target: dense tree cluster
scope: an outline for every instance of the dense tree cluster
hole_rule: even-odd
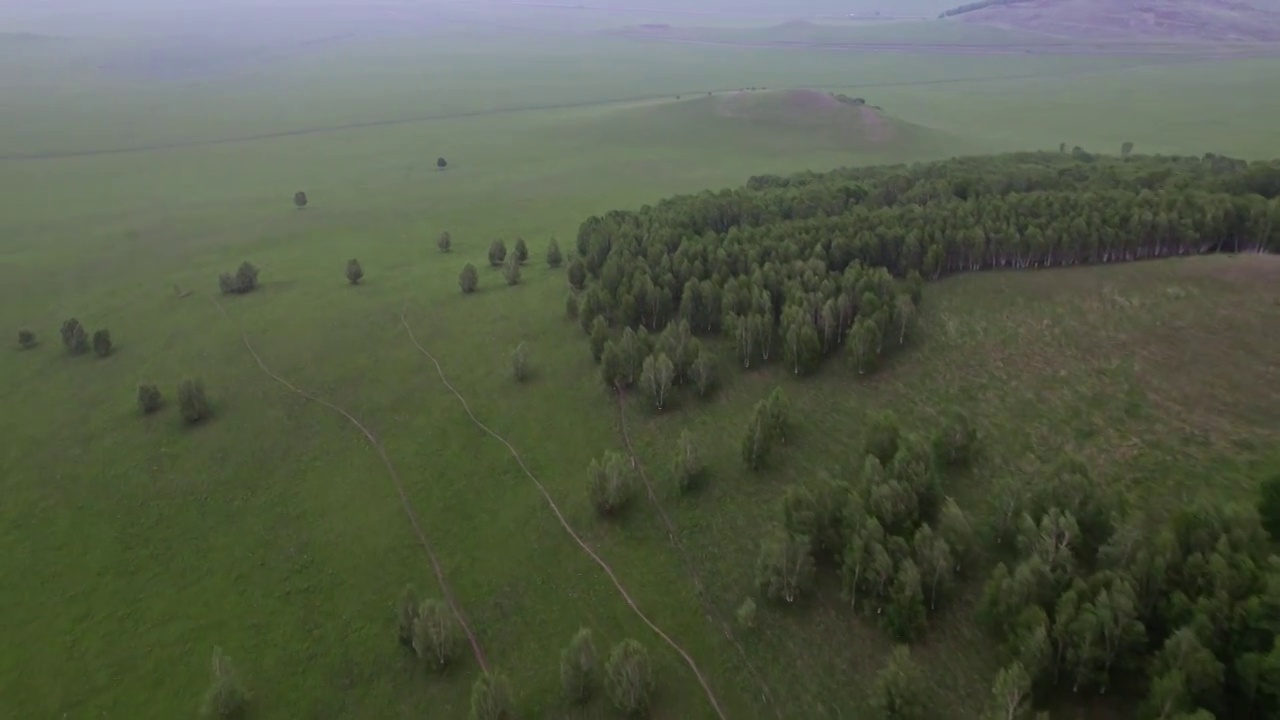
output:
[[[1095,156],[1081,150],[1071,153],[1026,153],[966,158],[924,164],[841,169],[827,173],[754,177],[742,188],[670,198],[637,211],[616,211],[586,219],[579,230],[568,282],[579,294],[576,314],[585,331],[594,332],[598,318],[609,327],[654,333],[686,323],[692,335],[721,334],[733,340],[742,366],[779,360],[795,375],[813,371],[823,358],[842,350],[859,373],[872,370],[883,354],[907,341],[920,299],[922,281],[953,273],[994,268],[1039,268],[1128,261],[1214,251],[1280,251],[1280,166],[1219,157]],[[682,361],[667,353],[680,374]]]
[[[601,378],[608,388],[620,390],[638,385],[653,401],[658,411],[664,408],[674,388],[684,386],[692,388],[702,397],[714,388],[716,369],[715,355],[693,336],[690,324],[683,320],[671,324],[655,337],[642,325],[637,331],[627,326],[617,340],[610,339],[607,324],[601,316],[595,316],[591,324],[590,342],[593,354],[601,364]],[[580,317],[582,306],[575,306]]]

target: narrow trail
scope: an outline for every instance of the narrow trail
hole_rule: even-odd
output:
[[[718,611],[702,580],[696,564],[686,549],[675,526],[658,497],[633,446],[626,420],[626,393],[624,389],[618,388],[619,424],[628,454],[644,485],[651,502],[660,516],[672,545],[684,564],[694,586],[697,595],[703,606],[704,613],[709,621],[720,626],[726,638],[737,650],[748,673],[759,687],[761,695],[780,720],[784,717],[774,701],[766,683],[751,661],[745,649],[733,633],[732,626]]]
[[[475,658],[482,671],[487,674],[489,667],[478,640],[466,620],[447,582],[441,565],[424,531],[400,478],[383,445],[372,431],[352,414],[315,393],[299,388],[271,370],[260,357],[244,332],[240,332],[242,341],[249,353],[262,371],[272,379],[294,393],[319,404],[339,414],[356,427],[375,450],[384,464],[401,501],[405,512],[421,545],[426,553],[444,597],[470,644]],[[216,298],[211,297],[211,301],[225,319],[234,324],[233,320]]]
[[[529,469],[520,454],[512,444],[481,421],[470,408],[464,397],[448,380],[439,361],[418,341],[407,319],[406,309],[402,309],[400,319],[412,342],[419,352],[433,363],[443,384],[456,397],[466,413],[477,427],[506,447],[522,470],[534,484],[563,528],[584,552],[604,571],[626,603],[644,623],[684,660],[700,684],[717,716],[722,720],[727,720],[727,716],[721,707],[709,683],[689,653],[645,615],[623,585],[610,565],[587,544],[571,526],[546,488]]]

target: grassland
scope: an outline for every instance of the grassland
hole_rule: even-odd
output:
[[[401,311],[479,417],[514,443],[574,526],[613,565],[641,606],[697,659],[731,718],[773,716],[736,652],[705,613],[653,510],[643,504],[618,527],[596,521],[583,492],[589,459],[621,446],[616,405],[601,390],[579,329],[562,318],[563,277],[533,263],[514,289],[485,268],[477,296],[461,297],[454,281],[463,262],[480,262],[491,238],[525,236],[537,260],[552,234],[567,244],[586,215],[740,181],[753,174],[1061,143],[1258,156],[1273,150],[1268,132],[1280,66],[1269,60],[1152,67],[1132,58],[984,58],[643,45],[599,37],[542,37],[478,28],[420,39],[343,42],[273,61],[166,82],[96,70],[121,41],[8,47],[0,144],[0,327],[35,329],[38,349],[0,353],[3,574],[0,706],[23,718],[184,717],[195,712],[214,644],[228,651],[255,694],[254,718],[462,718],[475,668],[469,660],[447,679],[428,679],[395,643],[392,603],[406,582],[438,592],[388,475],[372,449],[344,419],[285,391],[255,365],[239,339],[244,332],[273,371],[347,409],[377,432],[491,661],[510,675],[524,717],[559,717],[557,652],[580,625],[606,642],[635,636],[655,651],[659,688],[655,718],[709,717],[708,705],[684,666],[635,618],[597,567],[571,542],[507,451],[475,427],[403,330]],[[962,403],[999,446],[991,467],[1015,467],[1059,447],[1076,447],[1140,500],[1170,504],[1203,492],[1245,498],[1279,422],[1274,386],[1280,346],[1261,329],[1278,325],[1277,266],[1267,258],[1219,258],[1056,273],[965,276],[930,287],[919,342],[875,379],[858,384],[835,368],[804,384],[769,374],[733,375],[717,403],[657,419],[635,406],[627,419],[643,462],[661,485],[670,441],[685,426],[699,432],[714,472],[707,491],[683,503],[662,495],[719,611],[729,612],[749,591],[755,540],[785,482],[845,470],[868,413],[891,406],[911,423],[926,423],[941,406]],[[827,591],[810,608],[769,617],[745,647],[786,717],[855,718],[887,643],[877,631],[856,624]],[[776,118],[785,95],[773,94],[731,117],[716,108],[746,86],[822,88],[866,96],[901,133],[884,142],[863,133],[816,133]],[[917,649],[958,717],[973,717],[995,669],[963,607]],[[778,384],[803,416],[798,443],[769,478],[742,478],[734,450],[745,409]],[[153,418],[138,417],[132,393],[139,380],[159,382],[169,399],[184,376],[204,377],[217,413],[207,425],[184,429],[171,406]],[[104,360],[64,357],[55,330],[69,316],[112,331],[120,350]],[[216,275],[248,257],[262,269],[263,289],[225,302],[230,321],[210,303]],[[530,343],[536,376],[524,387],[509,381],[506,357],[520,341]],[[984,474],[949,490],[980,512]],[[368,279],[353,289],[340,275],[346,258],[359,257]],[[433,238],[448,228],[455,252],[438,254]],[[303,213],[288,203],[297,188],[313,198]]]

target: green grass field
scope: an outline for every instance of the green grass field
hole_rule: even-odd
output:
[[[581,535],[606,558],[645,612],[693,655],[731,718],[774,717],[737,651],[705,614],[680,557],[647,502],[616,526],[597,521],[585,495],[589,460],[622,447],[617,404],[602,391],[580,329],[563,318],[564,276],[532,261],[515,288],[482,263],[490,239],[524,236],[538,262],[551,235],[567,248],[587,215],[741,182],[755,174],[1071,144],[1107,151],[1130,139],[1146,152],[1271,154],[1280,60],[1157,65],[1139,58],[910,55],[641,44],[591,35],[544,36],[477,27],[465,32],[323,45],[268,62],[162,80],[95,69],[128,43],[118,40],[1,44],[0,326],[37,332],[36,349],[0,353],[2,458],[0,707],[16,718],[189,717],[197,711],[214,645],[229,653],[253,694],[253,718],[464,718],[476,666],[469,657],[445,678],[432,678],[396,644],[393,602],[406,584],[440,594],[385,467],[353,425],[264,375],[241,342],[242,331],[274,372],[348,410],[380,436],[490,662],[510,676],[522,717],[607,717],[603,703],[572,713],[559,700],[558,652],[581,625],[607,645],[634,636],[655,653],[658,719],[714,717],[689,669],[636,618],[598,567],[572,542],[507,450],[476,428],[402,328],[401,311],[480,419],[511,441]],[[774,369],[730,376],[718,400],[655,417],[637,404],[628,408],[630,430],[719,612],[728,615],[751,591],[756,542],[787,482],[848,470],[870,414],[885,407],[923,427],[943,405],[964,404],[985,436],[1002,438],[985,468],[947,491],[981,514],[988,470],[1025,467],[1033,456],[1074,448],[1134,498],[1170,507],[1199,494],[1247,499],[1267,450],[1280,441],[1280,337],[1280,266],[1270,257],[1215,257],[1099,269],[962,276],[928,287],[918,341],[869,381],[834,366],[801,383]],[[743,645],[784,717],[861,718],[866,689],[890,642],[840,609],[838,593],[832,587],[796,613],[768,613]],[[971,596],[916,649],[956,718],[976,717],[997,666],[970,620]],[[736,446],[749,407],[780,385],[799,415],[798,439],[766,477],[743,476]],[[842,116],[798,123],[787,88],[848,92],[884,109],[879,131]],[[696,432],[713,471],[706,491],[678,502],[667,479],[668,447],[684,427]],[[119,350],[105,359],[66,356],[56,330],[71,316],[111,332]],[[174,388],[183,377],[203,377],[216,411],[210,422],[187,429],[176,415]],[[262,269],[263,288],[244,297],[217,298],[216,276],[248,258]],[[507,358],[519,342],[529,343],[535,375],[525,386],[511,382]],[[139,381],[159,382],[167,407],[142,418],[133,401]],[[481,264],[481,292],[462,297],[455,281],[464,262]],[[349,288],[341,273],[347,258],[360,258],[367,280]],[[453,233],[453,253],[435,250],[440,230]],[[289,201],[302,188],[312,201],[301,213]],[[768,86],[738,104],[735,90]]]

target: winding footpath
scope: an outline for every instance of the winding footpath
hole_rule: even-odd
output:
[[[490,669],[476,636],[470,627],[447,581],[438,558],[425,533],[399,476],[385,449],[375,434],[357,418],[347,411],[313,392],[299,388],[270,369],[258,354],[245,333],[241,330],[240,335],[247,350],[262,371],[272,379],[292,392],[329,409],[342,416],[360,431],[382,460],[402,503],[405,512],[416,535],[428,558],[446,601],[469,642],[476,660],[482,671],[487,674]],[[225,319],[234,324],[233,320],[216,298],[211,297],[211,301]]]
[[[639,618],[646,625],[683,659],[695,676],[717,716],[722,720],[727,720],[727,716],[721,707],[709,683],[688,652],[644,614],[617,576],[611,566],[586,543],[571,526],[546,488],[529,469],[520,454],[512,444],[481,421],[470,408],[464,397],[448,380],[439,361],[418,341],[406,316],[406,309],[402,309],[400,319],[412,342],[419,352],[433,363],[443,384],[458,400],[469,417],[477,427],[506,447],[522,470],[534,484],[565,531],[578,545],[607,575],[623,599]]]

